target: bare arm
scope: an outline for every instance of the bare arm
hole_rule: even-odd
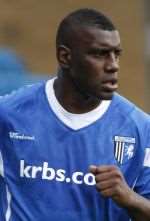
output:
[[[90,168],[90,172],[91,172],[95,175],[96,183],[97,190],[105,197],[109,197],[113,199],[118,206],[125,208],[129,214],[130,217],[135,221],[150,221],[150,201],[136,193],[128,186],[121,172],[118,167],[112,166],[101,166],[97,167],[95,166],[91,166]]]

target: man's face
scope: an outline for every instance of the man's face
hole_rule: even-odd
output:
[[[72,45],[70,49],[71,59],[69,67],[69,71],[70,75],[74,78],[79,87],[85,92],[89,95],[100,99],[107,100],[111,99],[114,91],[116,91],[118,87],[118,80],[119,60],[119,56],[121,51],[120,44],[120,39],[119,32],[115,30],[116,31],[106,31],[98,28],[88,27],[86,28],[78,29],[75,35],[74,34]]]

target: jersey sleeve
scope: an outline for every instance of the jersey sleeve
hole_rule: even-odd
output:
[[[135,192],[136,192],[142,196],[146,198],[150,199],[150,167],[146,166],[143,166],[143,169],[138,178],[134,188]]]
[[[7,132],[6,125],[7,125],[5,121],[2,113],[3,113],[1,110],[2,110],[0,107],[0,177],[1,176],[3,177],[4,176],[3,161],[3,156],[2,151],[4,147],[5,140]]]
[[[150,130],[148,130],[148,141],[146,145],[147,147],[145,148],[144,155],[144,159],[143,163],[142,170],[138,178],[134,188],[135,191],[142,196],[150,199]]]
[[[1,221],[5,221],[4,213],[5,214],[6,214],[7,204],[6,190],[6,186],[3,178],[0,176],[0,219]]]

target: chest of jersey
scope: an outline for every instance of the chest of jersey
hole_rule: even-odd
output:
[[[95,220],[105,216],[105,211],[106,203],[96,190],[94,176],[89,171],[89,165],[118,165],[123,172],[128,178],[128,165],[134,160],[135,154],[132,150],[131,153],[132,157],[125,161],[122,165],[118,162],[116,150],[117,146],[120,146],[120,153],[123,146],[136,145],[129,138],[134,137],[132,131],[124,129],[120,131],[120,127],[114,123],[110,125],[107,122],[102,124],[98,122],[87,127],[76,131],[67,127],[56,118],[52,117],[51,119],[45,117],[35,120],[26,122],[24,121],[13,124],[6,133],[7,138],[3,150],[3,154],[5,178],[9,188],[11,189],[11,193],[18,203],[22,205],[22,211],[29,202],[33,212],[28,215],[32,221],[32,213],[38,217],[40,213],[43,218],[43,213],[46,221],[49,219],[49,213],[56,221],[60,215],[66,221],[66,214],[70,211],[68,215],[68,220],[92,220],[95,215]],[[133,184],[135,178],[128,182]],[[122,150],[122,156],[125,157],[125,152]],[[116,137],[122,137],[120,141]],[[14,201],[15,207],[18,204]],[[123,137],[129,137],[125,140]]]

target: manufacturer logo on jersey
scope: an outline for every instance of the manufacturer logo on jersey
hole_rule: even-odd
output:
[[[123,164],[125,163],[134,156],[135,144],[135,138],[131,137],[125,137],[119,136],[115,136],[114,143],[115,141],[115,145],[114,152],[115,158],[119,164]]]
[[[9,132],[9,136],[11,139],[24,140],[35,140],[35,137],[33,136],[31,136],[23,134],[16,132]]]

